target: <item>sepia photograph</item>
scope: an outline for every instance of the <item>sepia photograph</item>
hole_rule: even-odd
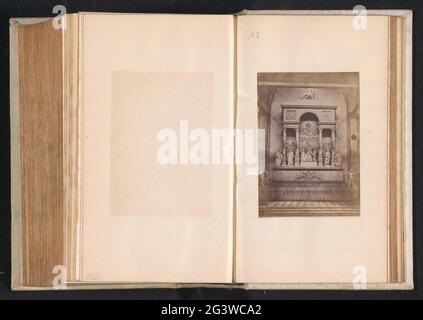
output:
[[[265,163],[259,177],[259,217],[310,216],[360,216],[359,115],[359,73],[257,73],[258,103],[258,125],[265,133],[265,139],[260,141],[259,146],[260,153],[265,155]]]

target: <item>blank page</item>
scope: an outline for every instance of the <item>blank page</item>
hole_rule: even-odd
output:
[[[110,282],[230,282],[232,275],[232,165],[212,165],[203,158],[201,163],[196,164],[196,151],[191,149],[199,139],[198,132],[210,134],[211,128],[231,128],[233,123],[233,16],[126,14],[82,14],[81,50],[82,72],[82,258],[82,281]]]

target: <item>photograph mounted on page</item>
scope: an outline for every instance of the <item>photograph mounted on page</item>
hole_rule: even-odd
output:
[[[359,123],[359,73],[257,73],[258,107],[258,127],[266,131],[265,138],[259,146],[261,152],[265,154],[264,170],[259,177],[259,217],[296,216],[360,216]]]

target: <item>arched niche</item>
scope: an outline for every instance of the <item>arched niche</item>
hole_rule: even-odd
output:
[[[319,122],[319,118],[318,117],[315,113],[311,112],[304,112],[299,119],[300,122],[306,121],[310,121]]]

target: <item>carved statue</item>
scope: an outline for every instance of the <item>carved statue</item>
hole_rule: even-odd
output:
[[[281,152],[277,152],[276,154],[275,163],[275,167],[281,167],[282,165],[282,159],[283,157]]]
[[[323,166],[323,152],[321,148],[320,148],[318,152],[317,161],[319,166]]]
[[[260,176],[260,182],[262,186],[266,186],[270,183],[271,179],[271,173],[265,170],[260,174],[259,178]]]
[[[347,176],[347,185],[349,188],[353,188],[354,184],[354,170],[352,168],[348,171]]]
[[[319,146],[319,129],[318,125],[316,121],[310,120],[305,120],[300,123],[299,132],[299,145],[302,149],[309,148],[318,148]]]
[[[334,168],[335,164],[335,158],[336,154],[335,156],[335,150],[332,150],[331,157],[331,164]]]
[[[293,166],[294,158],[294,154],[292,150],[290,150],[287,155],[288,159],[288,165]]]
[[[299,148],[296,148],[295,150],[295,154],[294,165],[295,165],[299,166],[300,164],[300,155]]]
[[[311,155],[313,163],[314,162],[316,162],[316,152],[314,148],[311,149]]]
[[[335,166],[338,167],[342,167],[342,157],[340,152],[338,150],[335,154],[335,160],[334,158]]]
[[[301,97],[300,99],[305,100],[311,100],[316,99],[316,95],[314,91],[315,90],[309,89],[308,92],[304,93]]]
[[[326,166],[330,166],[331,155],[329,150],[327,148],[324,153],[324,165]]]
[[[309,162],[314,162],[313,151],[315,149],[309,148],[308,149],[308,156]]]
[[[302,152],[301,159],[302,162],[311,162],[313,161],[312,156],[310,149],[311,148],[304,148]]]

